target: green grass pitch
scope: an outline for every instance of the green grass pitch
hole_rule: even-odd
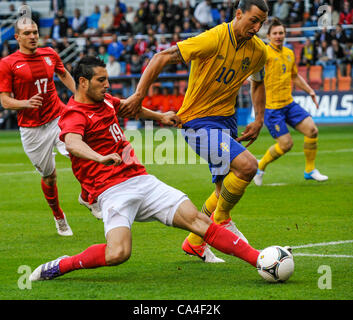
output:
[[[131,300],[149,299],[154,300],[207,300],[211,299],[222,300],[353,300],[353,292],[353,126],[320,126],[319,147],[316,165],[322,173],[329,175],[329,181],[322,183],[304,180],[303,136],[293,131],[294,146],[292,151],[268,167],[262,187],[257,187],[252,183],[239,203],[232,212],[232,217],[253,246],[259,249],[272,245],[289,245],[294,246],[295,272],[288,282],[281,284],[270,284],[263,281],[254,268],[239,259],[216,252],[218,256],[227,261],[223,264],[205,264],[197,258],[186,256],[181,249],[181,244],[188,232],[154,222],[146,223],[134,223],[132,230],[133,236],[133,251],[129,261],[119,266],[76,271],[54,280],[27,284],[26,273],[41,264],[65,254],[72,255],[82,251],[92,244],[104,242],[103,223],[93,218],[87,209],[79,205],[77,199],[80,188],[71,171],[69,160],[59,154],[56,158],[60,201],[75,235],[71,237],[57,236],[52,215],[42,195],[40,187],[40,176],[36,173],[23,151],[18,132],[0,131],[0,300],[64,299]],[[147,164],[147,170],[163,181],[186,192],[199,209],[213,189],[207,164]],[[259,139],[248,149],[259,158],[273,142],[266,129],[262,129]]]

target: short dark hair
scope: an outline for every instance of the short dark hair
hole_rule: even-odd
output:
[[[85,79],[91,80],[94,75],[94,73],[93,68],[97,67],[101,67],[105,68],[107,66],[106,65],[103,60],[100,59],[94,56],[86,56],[79,60],[73,71],[73,77],[75,81],[76,85],[77,88],[79,84],[79,78],[82,77],[87,78]]]
[[[236,0],[234,6],[234,8],[235,10],[240,9],[244,12],[250,11],[252,6],[254,5],[264,12],[268,12],[269,10],[268,6],[264,0]]]
[[[285,33],[286,31],[285,25],[280,21],[282,20],[278,19],[280,18],[274,17],[270,23],[268,29],[267,34],[268,36],[271,32],[272,27],[283,26]]]

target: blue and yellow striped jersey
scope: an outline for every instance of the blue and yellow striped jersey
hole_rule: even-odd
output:
[[[260,71],[266,62],[267,54],[266,46],[261,39],[255,36],[251,39],[242,43],[237,43],[232,28],[232,23],[224,23],[198,35],[177,43],[177,45],[184,60],[187,64],[191,61],[191,67],[187,90],[183,104],[178,113],[178,115],[184,123],[194,119],[212,116],[229,116],[234,114],[236,99],[239,90],[244,81],[251,75]]]
[[[267,47],[268,50],[267,59],[265,66],[265,77],[266,99],[266,108],[271,109],[279,109],[284,107],[293,102],[292,91],[292,76],[295,76],[298,72],[295,60],[294,52],[290,49],[283,46],[281,51],[274,45],[271,42]]]

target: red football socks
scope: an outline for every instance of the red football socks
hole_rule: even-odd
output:
[[[60,272],[63,274],[74,270],[81,269],[88,269],[106,266],[105,254],[106,244],[97,244],[89,247],[81,253],[73,256],[62,259],[59,263]]]
[[[42,178],[41,181],[41,186],[45,197],[49,205],[52,210],[55,219],[63,219],[64,217],[63,210],[60,208],[58,196],[58,192],[56,184],[52,186],[47,185],[43,180]]]
[[[212,222],[205,234],[204,239],[209,245],[222,252],[226,254],[235,256],[247,262],[256,267],[257,259],[259,255],[259,251],[253,248],[247,243],[230,231]]]

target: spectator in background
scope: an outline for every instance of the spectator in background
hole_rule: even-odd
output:
[[[99,20],[101,15],[99,6],[97,4],[94,8],[94,12],[89,16],[87,18],[87,30],[85,30],[84,34],[87,35],[92,35],[97,33],[99,27],[98,24]]]
[[[50,34],[50,38],[57,40],[61,39],[61,38],[66,36],[66,29],[62,29],[60,24],[60,20],[58,18],[54,18],[53,24],[51,28]]]
[[[122,57],[123,61],[126,63],[130,63],[132,58],[132,55],[135,54],[135,48],[134,50],[135,45],[135,41],[133,36],[129,36],[127,39],[125,45],[124,43],[125,49],[124,54]]]
[[[294,4],[293,2],[290,9],[289,22],[291,23],[295,23],[302,22],[303,18],[304,10],[304,1],[300,0],[295,0]]]
[[[345,44],[347,40],[347,37],[345,31],[342,27],[341,25],[337,25],[335,29],[332,33],[332,37],[333,39],[337,39],[340,44]]]
[[[182,31],[182,33],[191,33],[193,32],[193,28],[192,30],[190,23],[188,21],[184,21]]]
[[[208,29],[208,28],[212,27],[214,23],[212,15],[212,4],[211,0],[204,0],[197,5],[194,12],[194,16],[196,19],[203,27]]]
[[[287,2],[283,0],[277,0],[273,7],[272,16],[279,18],[282,22],[283,23],[287,23],[288,17],[289,19],[289,14],[290,8]]]
[[[329,44],[330,44],[332,40],[332,36],[330,32],[329,33],[326,27],[324,27],[321,31],[321,32],[316,33],[315,38],[316,41],[317,39],[319,43],[323,43],[321,42],[326,41],[328,45]]]
[[[307,66],[314,65],[315,63],[316,58],[315,49],[313,44],[310,39],[311,38],[307,38],[304,46],[302,49],[300,59],[299,65],[303,66]]]
[[[170,110],[175,112],[176,114],[182,105],[184,98],[184,97],[180,92],[180,90],[178,86],[174,85],[173,89],[173,93],[170,96],[171,105],[170,106]]]
[[[345,72],[345,67],[342,63],[345,57],[343,46],[341,46],[337,39],[333,39],[331,43],[331,47],[330,50],[332,50],[332,55],[336,65],[341,70],[341,74],[344,74]]]
[[[329,45],[327,41],[322,41],[320,46],[318,48],[316,65],[320,65],[324,67],[328,65],[333,63],[333,52],[332,47],[329,47]]]
[[[351,5],[349,1],[344,1],[342,10],[340,13],[339,20],[339,24],[352,24],[353,22],[353,11],[351,7]]]
[[[157,3],[151,2],[149,5],[149,9],[147,15],[148,15],[147,19],[149,24],[153,26],[155,29],[157,22],[157,17],[159,14],[156,4]]]
[[[98,26],[100,31],[103,32],[107,32],[112,29],[114,17],[112,12],[111,11],[109,6],[107,4],[104,9],[104,12],[102,13],[98,22]]]
[[[145,53],[147,46],[147,42],[140,36],[138,37],[136,37],[136,41],[134,49],[136,54],[140,56],[141,56]]]
[[[123,1],[117,0],[116,0],[115,7],[118,7],[124,15],[127,11],[127,8],[125,4],[126,3],[121,2]]]
[[[315,0],[313,1],[312,2],[310,8],[310,15],[311,17],[315,17],[316,21],[317,20],[319,13],[319,7],[325,4],[324,3],[322,0]]]
[[[353,41],[350,37],[345,44],[344,47],[344,58],[342,62],[343,67],[342,74],[344,76],[351,76],[351,74],[348,74],[347,71],[347,67],[350,63],[351,67],[353,63]],[[352,71],[352,68],[351,69]]]
[[[109,55],[113,55],[118,62],[120,60],[125,48],[123,43],[120,41],[115,33],[113,33],[112,36],[112,40],[109,44],[107,48],[107,52]]]
[[[130,65],[130,73],[133,74],[141,74],[142,69],[142,65],[141,60],[139,55],[133,53]]]
[[[159,111],[161,109],[162,105],[163,96],[161,90],[162,89],[158,86],[153,86],[152,91],[151,101],[150,106],[151,104],[151,110],[155,111]]]
[[[104,61],[105,64],[107,64],[109,60],[109,54],[108,54],[105,46],[104,45],[100,45],[98,51],[98,58],[99,58],[103,61]]]
[[[68,18],[65,16],[64,11],[63,9],[59,9],[56,15],[55,14],[55,18],[59,18],[60,30],[65,30],[65,34],[66,36],[66,31],[69,26]]]
[[[120,75],[121,71],[121,66],[119,62],[117,61],[113,55],[109,55],[108,62],[106,65],[107,72],[109,77],[116,77]]]
[[[125,17],[127,22],[132,25],[134,22],[134,17],[136,16],[136,12],[134,11],[133,7],[129,6],[127,8],[127,12],[125,13]]]
[[[196,18],[191,14],[190,9],[186,8],[188,9],[184,9],[183,14],[182,21],[183,25],[185,22],[189,22],[190,25],[192,29],[194,28],[196,20]]]
[[[157,45],[157,47],[156,52],[160,52],[167,49],[171,47],[171,45],[167,40],[165,36],[161,36]]]
[[[64,0],[51,0],[50,2],[50,6],[51,12],[52,10],[55,14],[59,12],[59,10],[64,10],[66,6],[66,1]]]
[[[86,20],[84,16],[81,13],[80,9],[76,8],[74,11],[74,18],[73,18],[71,26],[74,32],[78,34],[82,34],[86,27]]]
[[[174,0],[168,0],[168,3],[166,9],[165,16],[168,27],[169,30],[173,30],[175,26],[175,25],[179,25],[181,24],[182,16],[182,11],[181,13],[178,6],[174,4]]]
[[[170,93],[168,87],[162,87],[162,94],[161,105],[159,111],[164,113],[170,111],[172,107],[172,102]]]
[[[135,35],[139,35],[144,34],[145,30],[145,26],[143,22],[140,19],[138,15],[135,15],[134,20],[131,26],[132,28],[132,33]]]
[[[120,35],[125,35],[132,34],[132,28],[130,24],[126,20],[124,16],[121,20],[120,26],[116,29],[116,32]]]
[[[113,25],[112,27],[115,32],[119,29],[121,22],[121,21],[124,17],[124,15],[121,10],[120,7],[115,7],[114,10],[114,14]]]

